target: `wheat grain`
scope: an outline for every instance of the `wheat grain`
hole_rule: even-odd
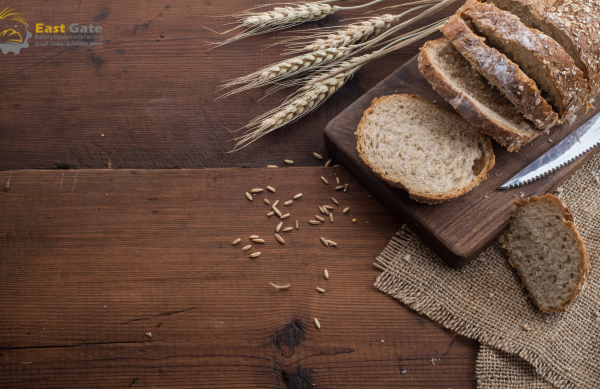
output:
[[[283,222],[280,222],[277,226],[276,228],[276,232],[279,232],[283,224]]]
[[[336,177],[336,182],[339,186],[340,185],[340,181],[339,177]]]
[[[282,244],[285,244],[285,242],[283,238],[278,234],[275,234],[276,239]]]
[[[326,214],[326,213],[325,209],[321,206],[319,206],[319,209],[322,214]]]
[[[328,205],[324,205],[323,208],[327,210],[331,210],[335,209],[333,207]]]
[[[282,230],[284,232],[288,232],[293,230],[293,227],[287,227]]]
[[[286,213],[288,214],[285,214],[281,216],[280,215],[280,219],[288,219],[286,218],[290,217],[290,213]]]
[[[299,228],[299,223],[297,219],[296,221],[296,230],[300,229]]]
[[[330,183],[322,176],[321,175],[321,180],[326,184],[328,185]]]
[[[328,217],[330,212],[328,208],[324,206],[323,208],[325,216],[326,214]]]
[[[347,207],[342,211],[344,215],[345,214],[350,210],[350,207]]]
[[[252,239],[253,242],[258,243],[264,244],[265,243],[264,239]]]
[[[314,323],[317,328],[320,329],[321,327],[319,320],[316,318],[314,318]]]
[[[279,218],[280,216],[281,218],[282,214],[277,208],[273,206],[272,208],[275,213]]]
[[[331,199],[335,204],[339,206],[339,204],[337,200],[335,198],[331,197]]]
[[[335,190],[340,190],[346,188],[342,185],[338,185],[340,186],[335,187]]]
[[[333,160],[329,159],[324,166],[326,167],[330,166],[330,165],[332,161]]]
[[[329,243],[328,245],[327,240],[322,237],[320,237],[320,239],[324,246],[325,245],[327,247],[329,247]]]
[[[286,164],[290,164],[290,165],[294,163],[292,160],[286,160],[288,159],[284,160],[284,161]]]
[[[279,200],[276,200],[272,207],[277,207],[278,203],[279,205]]]
[[[333,218],[333,214],[332,211],[329,215],[330,222],[332,223],[334,222]]]
[[[309,220],[308,223],[313,225],[317,225],[322,223],[321,222],[317,220]]]
[[[269,284],[274,287],[277,291],[281,290],[285,290],[289,288],[292,285],[288,284],[281,286],[270,282]]]
[[[274,188],[270,186],[265,187],[268,188],[266,189],[274,193],[276,192],[275,188]]]
[[[296,195],[295,194],[294,199],[298,199],[302,197],[302,193],[300,193]]]
[[[290,200],[283,203],[285,204],[283,205],[287,206],[291,205],[293,202],[293,200]]]
[[[248,199],[248,200],[252,201],[253,199],[252,195],[250,193],[246,192],[245,194]]]
[[[269,217],[273,215],[274,215],[274,211],[272,211],[268,213],[267,216],[269,216]]]
[[[263,189],[259,188],[254,188],[256,189],[253,189],[249,192],[252,193],[259,193],[263,192]]]
[[[324,158],[319,154],[315,152],[313,152],[313,156],[318,159],[321,160]]]
[[[324,222],[325,220],[325,219],[317,215],[315,215],[315,218],[321,222]]]
[[[326,240],[329,245],[333,247],[337,247],[337,243],[333,241],[330,240]]]
[[[242,251],[246,251],[250,249],[252,246],[250,245],[248,245],[244,247],[243,246]]]
[[[260,237],[257,235],[252,235],[249,237],[252,241],[252,239],[257,239]]]
[[[324,269],[324,278],[327,280],[329,280],[329,273],[327,269]]]
[[[354,57],[342,62],[336,66],[317,75],[308,78],[309,81],[297,81],[300,83],[310,81],[310,84],[300,88],[286,100],[283,104],[276,108],[257,117],[242,128],[247,130],[246,134],[238,137],[235,145],[233,151],[236,151],[250,144],[264,135],[293,122],[310,113],[320,106],[350,79],[361,67],[353,66],[351,71],[347,72],[343,71],[344,68],[349,67],[367,57],[368,55],[358,57]],[[335,77],[325,77],[330,73],[336,73]],[[317,78],[322,78],[319,82],[315,82]],[[338,72],[341,68],[343,72]]]
[[[250,254],[250,258],[255,258],[261,255],[261,252],[257,252]]]
[[[279,166],[275,165],[267,165],[267,168],[276,168]]]
[[[241,242],[241,239],[239,238],[235,240],[234,239],[233,245],[236,245]]]
[[[316,290],[321,293],[325,293],[326,292],[323,288],[317,287],[316,286]]]
[[[265,204],[270,205],[270,201],[269,200],[265,198],[264,201]]]

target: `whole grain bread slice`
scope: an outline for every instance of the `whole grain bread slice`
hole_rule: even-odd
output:
[[[484,43],[485,39],[475,34],[470,26],[458,15],[454,15],[444,25],[441,29],[442,33],[446,36],[463,56],[495,87],[499,90],[516,106],[519,111],[539,129],[546,130],[560,122],[558,115],[543,97],[535,82],[530,78],[513,62],[500,52]]]
[[[600,27],[598,23],[600,19],[600,4],[594,0],[487,0],[487,2],[495,4],[498,8],[508,11],[517,16],[529,27],[538,29],[559,43],[572,58],[576,66],[583,71],[584,77],[588,82],[591,98],[600,92]]]
[[[477,34],[486,38],[486,43],[506,55],[509,59],[517,64],[523,72],[532,78],[547,95],[547,99],[560,113],[561,119],[565,118],[583,105],[589,93],[588,84],[583,77],[583,73],[575,64],[573,60],[558,43],[538,30],[527,27],[515,15],[501,10],[490,3],[481,3],[476,0],[469,0],[456,12],[465,20],[471,22]]]
[[[394,186],[406,190],[412,199],[430,204],[451,200],[466,193],[487,177],[487,173],[494,166],[495,160],[491,140],[458,115],[452,114],[414,95],[400,94],[374,99],[370,108],[366,110],[356,132],[357,140],[357,149],[362,159],[380,178]]]
[[[470,66],[469,62],[460,54],[447,38],[427,42],[422,48],[418,60],[418,66],[420,71],[438,93],[453,106],[456,111],[480,131],[492,137],[509,151],[517,151],[522,146],[541,134],[516,108],[512,103],[495,88],[490,87],[486,79]]]
[[[535,196],[517,203],[509,228],[500,239],[508,252],[511,265],[515,268],[526,287],[532,300],[542,312],[554,312],[567,309],[568,305],[576,298],[582,289],[589,271],[590,261],[585,245],[576,227],[571,213],[558,197],[549,194],[541,197]]]

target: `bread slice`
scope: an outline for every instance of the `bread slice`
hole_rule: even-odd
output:
[[[530,78],[513,62],[497,50],[487,45],[484,39],[475,34],[467,23],[458,15],[454,15],[442,26],[441,31],[452,43],[457,49],[493,86],[497,88],[516,106],[519,111],[539,129],[546,130],[558,123],[559,119],[558,115],[543,97],[535,82]]]
[[[584,77],[588,82],[591,91],[590,98],[600,92],[600,67],[599,60],[600,38],[600,29],[598,23],[600,19],[600,9],[597,2],[590,0],[567,1],[559,0],[486,0],[499,8],[510,12],[519,17],[523,23],[532,28],[537,28],[560,44],[572,58],[576,66],[584,72]]]
[[[541,197],[535,197],[515,203],[517,207],[514,213],[508,231],[499,239],[508,251],[510,263],[516,270],[529,292],[531,298],[542,312],[554,312],[567,309],[567,307],[580,293],[589,272],[590,260],[583,241],[574,222],[573,216],[566,206],[555,196],[549,194]]]
[[[583,77],[583,72],[574,64],[573,60],[558,43],[538,30],[527,27],[515,16],[498,8],[492,4],[481,3],[476,0],[468,0],[457,12],[465,20],[471,22],[477,34],[484,37],[487,44],[501,52],[518,65],[522,71],[533,79],[543,91],[547,93],[547,99],[560,113],[561,119],[565,118],[583,105],[589,92],[587,83]]]
[[[357,149],[362,159],[380,178],[394,186],[408,191],[410,197],[418,201],[431,204],[453,199],[466,193],[487,177],[487,173],[494,166],[495,160],[491,140],[462,118],[427,102],[418,96],[401,94],[374,99],[370,108],[366,110],[356,132],[357,140]]]
[[[422,48],[418,60],[419,70],[441,96],[452,105],[454,109],[470,123],[484,133],[492,137],[509,151],[517,151],[522,146],[541,134],[516,108],[511,102],[496,89],[489,86],[485,78],[472,68],[469,63],[456,49],[447,38],[427,42]]]

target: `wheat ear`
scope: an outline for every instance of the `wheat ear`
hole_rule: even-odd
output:
[[[228,88],[236,85],[245,84],[245,85],[227,93],[220,97],[225,97],[237,93],[254,88],[278,82],[318,68],[346,56],[350,53],[351,49],[343,46],[338,48],[330,48],[323,50],[319,50],[292,58],[269,66],[248,75],[230,81],[222,85],[221,89]]]
[[[246,134],[236,139],[237,143],[232,151],[237,151],[247,146],[266,134],[293,122],[310,113],[316,109],[322,104],[346,83],[361,67],[351,66],[364,59],[368,58],[370,54],[358,57],[354,57],[340,63],[334,68],[323,73],[323,79],[316,83],[301,88],[293,94],[282,104],[278,107],[256,118],[242,128],[248,130]],[[337,72],[333,77],[326,77],[326,73],[332,73]],[[343,69],[350,68],[347,72]]]
[[[289,28],[302,23],[319,20],[339,10],[351,10],[366,7],[380,2],[385,0],[376,0],[369,3],[353,7],[330,6],[327,1],[321,2],[308,2],[303,4],[287,3],[292,4],[284,7],[274,7],[272,11],[257,12],[253,12],[254,9],[243,11],[237,14],[232,15],[237,21],[232,24],[239,24],[232,29],[222,33],[222,35],[240,28],[245,29],[235,36],[227,39],[221,42],[214,43],[217,47],[251,36]]]

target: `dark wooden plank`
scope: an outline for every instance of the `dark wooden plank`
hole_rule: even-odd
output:
[[[496,189],[554,145],[550,141],[558,142],[598,112],[597,108],[585,114],[580,110],[574,124],[558,126],[520,149],[518,153],[510,153],[494,142],[495,166],[486,179],[468,194],[450,202],[434,205],[420,204],[410,199],[405,191],[391,187],[377,177],[362,161],[356,149],[355,131],[364,111],[370,106],[373,99],[381,96],[399,93],[415,94],[456,114],[452,107],[435,92],[417,68],[416,56],[364,95],[328,124],[325,132],[326,144],[334,156],[400,217],[451,266],[462,267],[493,243],[507,226],[514,209],[514,203],[521,195],[525,198],[550,192],[556,188],[590,158],[599,148],[546,178],[516,189],[501,191]]]
[[[148,170],[0,171],[0,372],[0,387],[73,388],[91,387],[264,388],[475,388],[474,369],[477,343],[457,335],[420,316],[375,289],[372,284],[379,272],[371,263],[402,223],[343,168],[292,168],[146,171]],[[286,245],[277,244],[273,235],[278,219],[266,217],[269,208],[261,198],[287,200],[300,191],[304,196],[289,207],[279,206],[292,214],[287,226],[300,219],[300,230],[283,233]],[[339,201],[333,224],[311,226],[306,223],[333,194]],[[259,259],[251,260],[241,249],[251,233],[266,237]],[[245,190],[272,184],[278,192],[258,195],[252,203],[244,197]],[[346,195],[321,182],[319,176],[351,184]],[[338,248],[326,248],[319,242],[320,235],[338,242]],[[276,292],[268,283],[291,284],[289,290]],[[311,321],[317,316],[323,327],[318,331]],[[352,207],[348,215],[341,215],[340,207]],[[316,293],[315,286],[325,287],[327,294]],[[323,277],[324,267],[331,273],[328,282]],[[239,246],[231,246],[236,237],[243,238]]]
[[[233,136],[227,129],[234,130],[243,126],[251,119],[281,103],[284,92],[260,100],[263,90],[255,90],[215,102],[217,88],[223,81],[244,75],[281,59],[282,47],[264,49],[264,45],[289,36],[285,31],[254,37],[214,50],[208,50],[206,44],[221,38],[203,27],[224,31],[231,18],[216,18],[267,3],[263,0],[210,1],[173,0],[165,1],[143,0],[126,1],[114,0],[68,0],[57,2],[28,0],[13,5],[29,22],[31,32],[37,23],[69,25],[73,23],[102,25],[102,47],[35,47],[35,36],[30,39],[30,47],[17,54],[0,55],[0,86],[3,92],[0,102],[0,170],[31,168],[105,168],[110,164],[114,168],[164,168],[263,167],[269,164],[281,164],[286,157],[304,165],[319,165],[310,152],[316,151],[328,156],[321,135],[326,124],[352,102],[415,54],[421,44],[415,44],[367,66],[333,98],[311,116],[271,134],[242,151],[230,154]],[[333,25],[347,18],[370,17],[359,10],[340,12],[319,22],[296,27],[302,29]],[[456,4],[437,16],[447,16],[457,8]],[[432,22],[435,16],[421,22],[417,26]]]

